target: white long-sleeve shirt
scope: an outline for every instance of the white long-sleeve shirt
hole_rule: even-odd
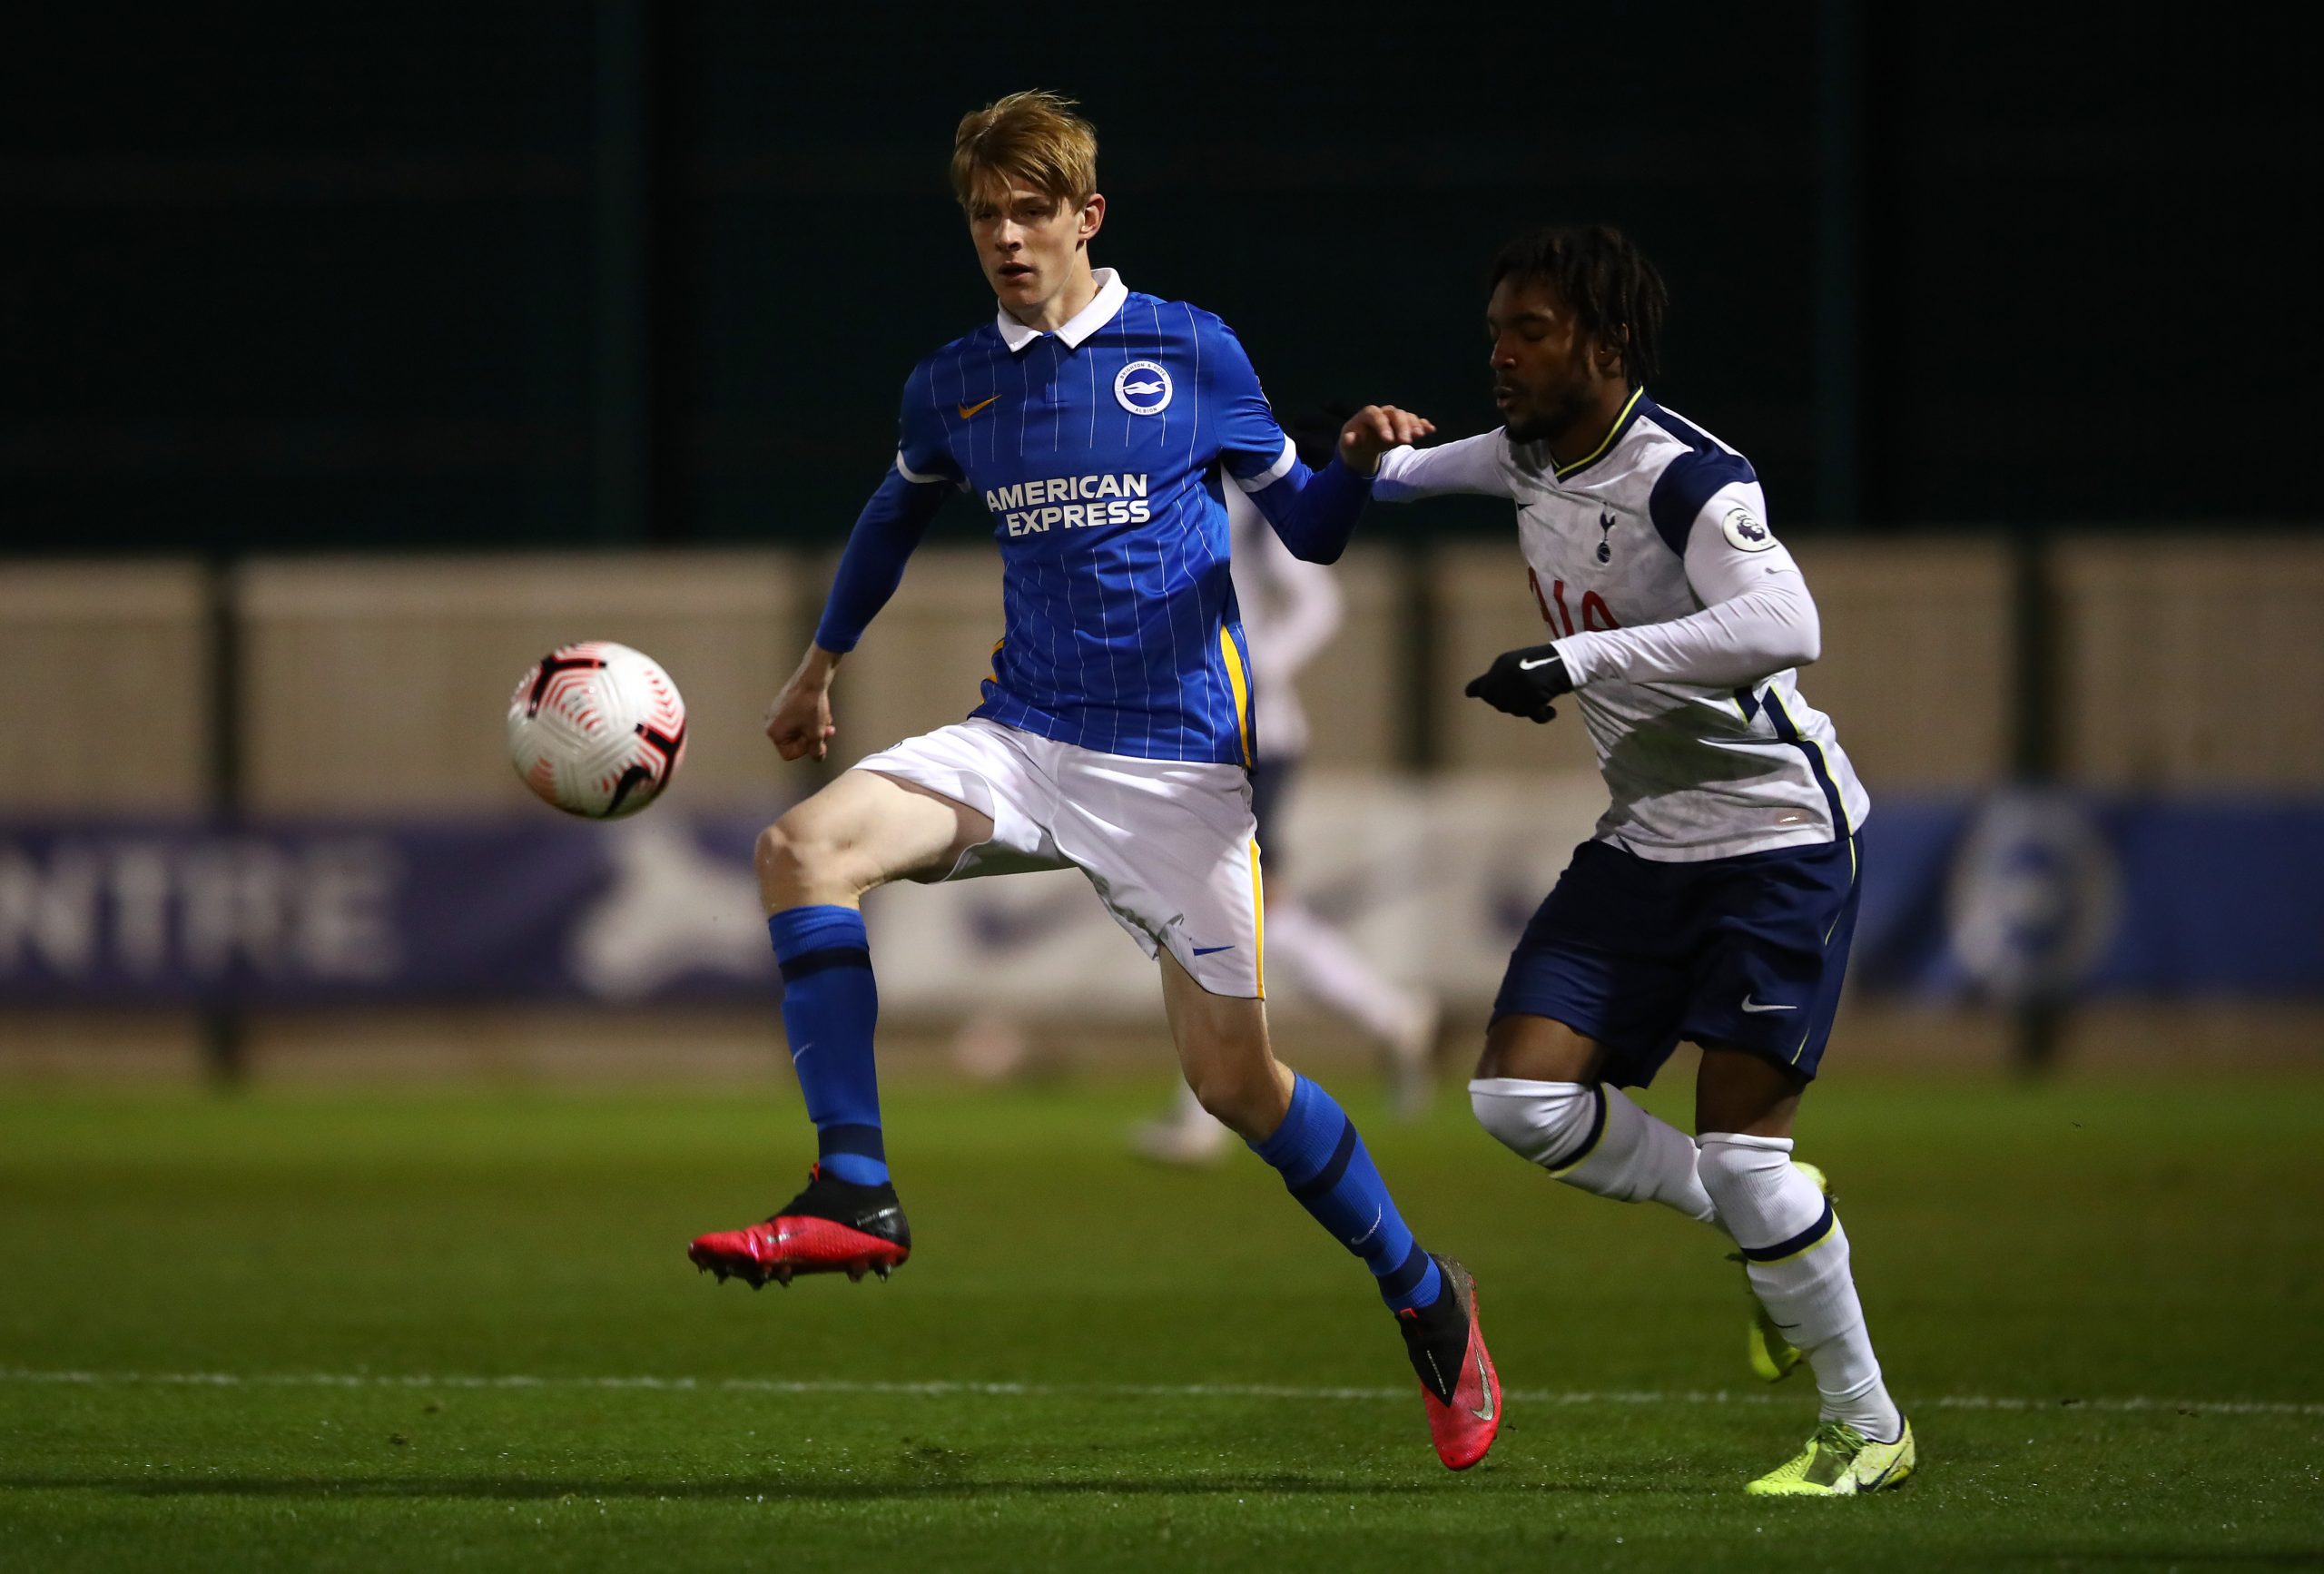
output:
[[[1501,431],[1424,449],[1399,448],[1384,457],[1374,497],[1393,502],[1454,491],[1503,497],[1515,502],[1531,592],[1566,666],[1611,798],[1596,835],[1649,858],[1687,861],[1830,841],[1859,826],[1870,804],[1827,720],[1798,695],[1795,669],[1818,657],[1821,635],[1816,607],[1796,563],[1767,526],[1764,497],[1748,460],[1651,399],[1640,389],[1597,452],[1561,467],[1542,445],[1515,445]]]

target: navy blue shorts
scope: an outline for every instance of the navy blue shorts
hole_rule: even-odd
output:
[[[1529,923],[1508,964],[1493,1018],[1522,1014],[1548,1017],[1607,1047],[1611,1056],[1605,1079],[1618,1086],[1647,1086],[1681,1039],[1753,1051],[1813,1078],[1836,1015],[1858,904],[1860,851],[1854,838],[1832,843],[1691,862],[1649,861],[1604,842],[1584,842]]]

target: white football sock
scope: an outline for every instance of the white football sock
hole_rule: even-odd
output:
[[[1375,1039],[1394,1046],[1412,1036],[1415,1021],[1433,1017],[1425,999],[1394,983],[1362,956],[1341,932],[1296,902],[1278,898],[1266,910],[1265,938],[1267,964],[1332,1012],[1350,1021]]]
[[[1843,1420],[1871,1440],[1892,1442],[1900,1435],[1901,1415],[1886,1389],[1851,1273],[1848,1238],[1818,1187],[1791,1164],[1791,1139],[1707,1132],[1699,1138],[1701,1182],[1745,1256],[1749,1284],[1770,1317],[1807,1358],[1817,1378],[1823,1420]]]
[[[1699,1177],[1696,1146],[1684,1134],[1640,1108],[1618,1087],[1492,1077],[1470,1082],[1472,1107],[1482,1126],[1521,1156],[1550,1170],[1553,1177],[1588,1192],[1619,1201],[1657,1201],[1699,1223],[1717,1225],[1712,1200]]]

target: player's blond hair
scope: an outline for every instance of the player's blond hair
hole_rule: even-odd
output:
[[[1074,112],[1074,101],[1049,91],[1034,90],[1011,93],[964,116],[957,127],[950,176],[957,198],[965,211],[997,180],[1022,184],[1078,209],[1096,191],[1097,135],[1093,124]]]

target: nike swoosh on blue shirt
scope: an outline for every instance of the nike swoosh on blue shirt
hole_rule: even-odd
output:
[[[1196,947],[1193,949],[1193,954],[1197,957],[1204,956],[1235,949],[1232,945],[1207,948]]]

